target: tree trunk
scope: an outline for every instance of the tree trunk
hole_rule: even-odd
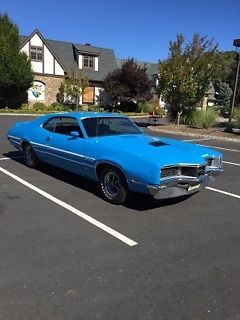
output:
[[[79,111],[79,97],[77,97],[76,100],[76,111]]]
[[[180,117],[183,111],[178,111],[177,114],[177,125],[181,124],[180,123]]]

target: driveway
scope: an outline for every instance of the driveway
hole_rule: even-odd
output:
[[[239,250],[240,236],[240,145],[236,143],[205,140],[192,142],[211,146],[224,153],[224,172],[214,184],[192,197],[168,201],[156,202],[135,194],[126,206],[114,206],[101,199],[95,183],[47,165],[40,170],[31,170],[24,165],[21,153],[13,149],[6,139],[7,128],[16,121],[31,120],[29,117],[0,116],[0,314],[0,319],[7,320],[19,319],[33,320],[91,320],[95,319],[108,320],[124,320],[194,319],[235,320],[240,319],[240,278],[239,274],[240,260]],[[174,138],[185,139],[181,135]]]

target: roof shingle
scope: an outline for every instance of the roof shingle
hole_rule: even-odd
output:
[[[117,68],[117,63],[115,55],[112,49],[101,48],[92,46],[60,41],[45,39],[47,45],[51,48],[53,52],[61,62],[64,67],[66,72],[68,69],[72,69],[81,74],[87,77],[92,81],[103,81],[109,72],[111,72]],[[95,54],[99,57],[98,70],[99,71],[79,69],[78,64],[76,57],[77,51],[81,52],[82,51],[91,54]],[[19,38],[20,44],[20,48],[27,39],[27,36],[20,36]]]

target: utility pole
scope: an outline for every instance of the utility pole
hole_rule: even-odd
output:
[[[238,79],[239,73],[240,59],[240,55],[238,51],[237,53],[237,66],[235,82],[233,96],[231,110],[229,121],[231,123],[232,121],[234,109],[236,93],[237,89]],[[240,46],[240,39],[235,39],[233,43],[233,44],[236,48],[236,51]]]

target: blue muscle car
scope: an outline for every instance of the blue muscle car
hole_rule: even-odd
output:
[[[127,116],[109,113],[79,112],[80,113],[59,113],[42,116],[30,122],[19,122],[9,129],[8,138],[11,144],[24,153],[25,162],[28,167],[35,168],[41,162],[45,162],[99,182],[104,198],[115,205],[125,202],[129,190],[142,193],[149,194],[156,199],[176,197],[195,193],[213,181],[217,175],[222,172],[222,155],[218,152],[209,148],[166,138],[150,136],[143,133]]]

